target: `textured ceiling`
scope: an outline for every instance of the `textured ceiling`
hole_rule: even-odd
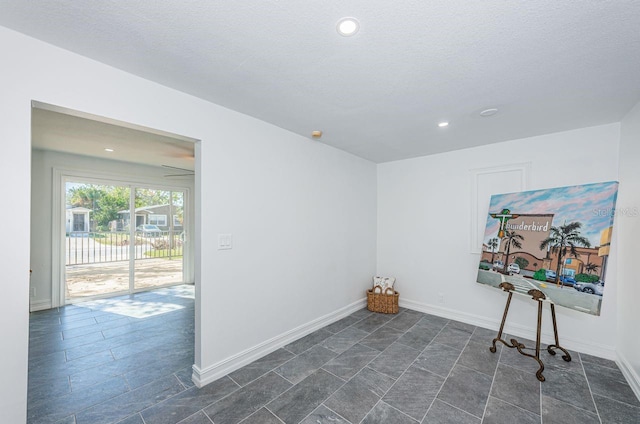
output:
[[[619,121],[640,98],[640,0],[527,1],[409,0],[395,2],[384,0],[274,0],[98,1],[52,0],[44,2],[0,1],[0,24],[55,45],[274,124],[308,137],[314,129],[325,132],[320,141],[379,163],[546,133]],[[340,37],[335,30],[336,21],[345,16],[357,17],[362,28],[354,37]],[[477,113],[488,107],[499,107],[498,115],[482,119]],[[441,119],[451,122],[447,129],[436,126]]]

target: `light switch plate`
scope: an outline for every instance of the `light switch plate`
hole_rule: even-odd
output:
[[[230,234],[219,234],[218,237],[218,250],[227,250],[232,249],[232,235]]]

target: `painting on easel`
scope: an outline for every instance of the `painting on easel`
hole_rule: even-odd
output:
[[[516,291],[526,293],[531,289],[541,290],[554,304],[594,315],[600,315],[601,304],[605,289],[605,281],[615,214],[638,214],[638,210],[615,210],[618,182],[599,183],[513,193],[492,195],[490,203],[479,268],[476,282],[497,287],[503,282],[513,283]]]

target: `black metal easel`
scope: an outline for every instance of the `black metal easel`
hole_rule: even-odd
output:
[[[532,299],[538,302],[537,329],[536,338],[535,355],[524,352],[526,348],[524,344],[520,343],[514,338],[510,339],[510,343],[502,339],[503,332],[512,296],[514,292],[514,285],[508,282],[504,282],[499,285],[504,291],[509,293],[506,304],[500,328],[497,336],[493,341],[489,351],[496,353],[496,342],[501,342],[506,346],[510,348],[516,348],[520,354],[533,358],[538,362],[539,366],[536,376],[539,381],[544,382],[545,378],[542,374],[544,369],[544,365],[540,358],[540,347],[543,300],[547,299],[542,291],[535,289],[531,289],[526,293],[532,296]],[[571,361],[571,357],[568,351],[559,345],[557,326],[554,303],[550,302],[551,313],[555,340],[555,344],[551,344],[547,348],[548,353],[552,355],[556,354],[555,349],[560,349],[564,354],[561,358],[567,362]]]

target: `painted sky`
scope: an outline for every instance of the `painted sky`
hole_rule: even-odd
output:
[[[556,188],[504,194],[492,195],[489,208],[489,213],[496,213],[505,208],[509,209],[512,214],[554,214],[552,225],[557,226],[576,221],[582,222],[581,235],[589,239],[592,247],[600,245],[600,232],[613,224],[618,185],[617,181]],[[488,215],[484,243],[497,235],[499,227],[499,221]]]

